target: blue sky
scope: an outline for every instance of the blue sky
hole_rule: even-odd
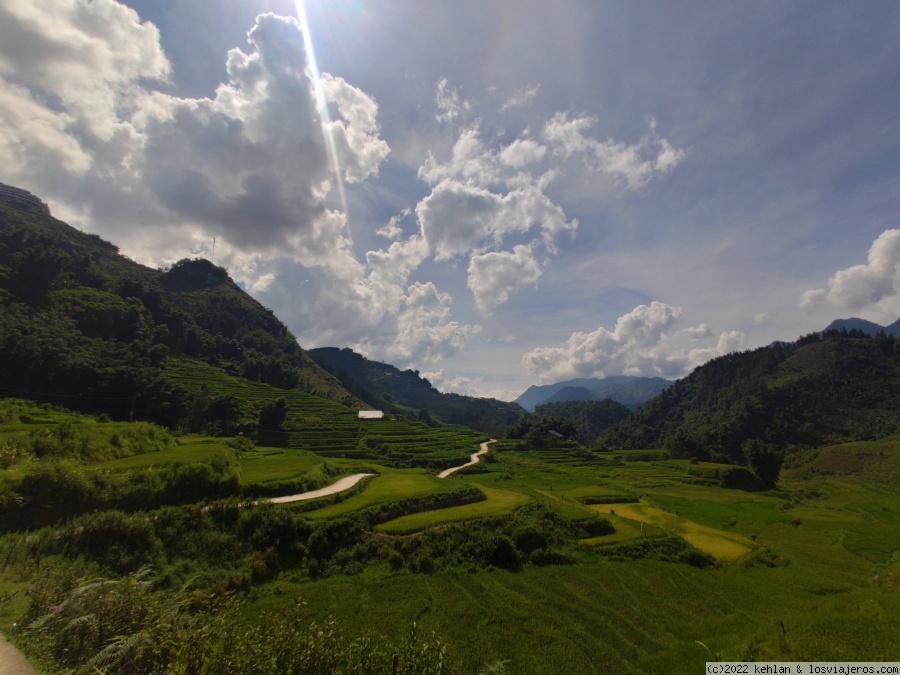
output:
[[[531,384],[614,374],[681,376],[709,358],[818,330],[837,317],[858,316],[886,324],[900,317],[900,7],[887,2],[513,2],[189,0],[1,0],[0,13],[0,181],[35,191],[61,219],[110,239],[134,260],[160,267],[186,256],[213,256],[244,286],[288,324],[304,346],[349,346],[379,360],[419,370],[443,390],[512,399]]]

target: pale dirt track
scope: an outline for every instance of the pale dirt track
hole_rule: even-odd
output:
[[[364,478],[375,475],[371,473],[361,473],[344,477],[331,485],[321,489],[303,493],[273,498],[265,501],[275,504],[281,504],[314,499],[339,493],[352,487]]]
[[[488,445],[496,442],[496,439],[492,439],[481,444],[481,450],[471,455],[471,459],[468,463],[442,471],[438,476],[440,478],[445,478],[454,473],[462,469],[476,464],[480,461],[480,457],[488,452]]]
[[[37,671],[33,669],[25,658],[15,647],[0,636],[0,674],[5,675],[38,675]]]

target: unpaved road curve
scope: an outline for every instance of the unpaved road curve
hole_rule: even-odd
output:
[[[445,478],[454,473],[466,467],[474,465],[480,461],[480,457],[488,452],[488,445],[496,442],[496,439],[492,439],[486,442],[485,442],[480,445],[481,449],[479,452],[472,454],[469,462],[460,466],[450,468],[445,470],[438,474],[438,478]]]
[[[33,669],[23,655],[10,643],[0,636],[0,672],[4,675],[38,675],[37,671]]]
[[[376,475],[372,473],[360,473],[344,477],[333,484],[324,488],[308,492],[298,494],[279,497],[261,501],[267,501],[274,504],[281,504],[314,499],[339,493],[354,486],[361,480],[367,477]]]

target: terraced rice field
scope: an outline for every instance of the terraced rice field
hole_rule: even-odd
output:
[[[424,463],[449,466],[469,456],[487,436],[463,426],[448,426],[433,428],[399,419],[358,420],[356,410],[331,400],[297,390],[284,390],[229,375],[218,369],[200,364],[184,364],[174,360],[166,369],[168,376],[193,390],[206,386],[212,396],[234,395],[238,400],[259,406],[283,397],[287,405],[289,425],[287,430],[260,430],[252,437],[256,445],[308,451],[324,457],[411,463],[418,466]]]

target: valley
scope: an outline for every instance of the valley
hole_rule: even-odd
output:
[[[826,447],[814,459],[786,470],[776,490],[750,492],[720,487],[715,476],[728,466],[674,461],[658,453],[585,452],[574,446],[524,451],[516,441],[500,439],[479,462],[443,480],[426,467],[393,468],[383,459],[325,456],[297,447],[234,447],[218,437],[169,437],[158,429],[162,447],[104,461],[78,460],[80,478],[91,485],[98,475],[131,477],[176,466],[206,465],[223,455],[237,465],[241,484],[232,499],[287,490],[293,485],[324,486],[354,472],[376,474],[345,493],[284,505],[258,505],[236,519],[198,491],[199,502],[106,513],[94,510],[29,534],[9,529],[0,541],[4,589],[3,621],[26,626],[9,636],[52,673],[58,666],[42,657],[67,640],[65,629],[37,629],[48,606],[62,605],[77,576],[139,578],[151,582],[142,593],[158,602],[189,582],[196,600],[215,606],[221,592],[240,600],[241,615],[251,623],[290,613],[294,621],[331,625],[348,639],[374,633],[399,641],[415,622],[420,635],[439,635],[454,672],[485,672],[492,667],[518,673],[606,670],[626,672],[696,672],[711,655],[720,660],[895,660],[900,597],[896,583],[900,558],[900,437]],[[149,431],[7,401],[0,436],[6,446],[70,429],[72,438],[96,438],[107,431],[136,438]],[[15,475],[28,475],[30,460],[17,460],[3,472],[6,509]],[[460,455],[468,455],[476,442],[458,440]]]
[[[900,659],[900,411],[900,345],[882,329],[869,336],[852,322],[786,342],[715,357],[678,381],[617,377],[529,389],[531,413],[515,403],[440,393],[421,373],[370,360],[347,348],[302,349],[286,327],[209,260],[185,260],[155,271],[120,256],[114,246],[40,213],[0,204],[0,630],[43,673],[191,672],[552,673],[562,672],[697,673],[706,661],[894,661]]]

